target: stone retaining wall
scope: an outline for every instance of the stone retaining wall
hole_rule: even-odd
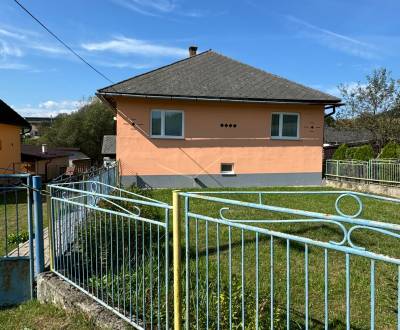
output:
[[[325,180],[325,185],[328,186],[337,188],[342,189],[349,189],[369,193],[385,195],[400,198],[400,187],[390,186],[386,186],[368,183],[368,184],[364,183],[360,183],[347,181]]]
[[[39,274],[37,281],[37,300],[43,303],[50,303],[62,308],[72,313],[77,312],[83,313],[85,315],[100,329],[115,329],[119,330],[126,329],[134,329],[130,325],[106,308],[70,284],[60,278],[56,275],[50,272]]]

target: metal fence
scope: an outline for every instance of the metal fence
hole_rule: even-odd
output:
[[[111,186],[119,186],[120,182],[119,181],[119,161],[114,162],[107,165],[109,166],[105,166],[98,168],[94,167],[84,172],[76,174],[71,176],[66,174],[63,174],[56,178],[52,180],[51,184],[64,183],[76,182],[83,181],[94,181],[103,183],[107,184]]]
[[[81,182],[53,185],[49,186],[51,197],[51,269],[61,277],[139,329],[158,328],[156,329],[169,328],[169,238],[168,234],[170,205],[100,182],[86,181]]]
[[[332,179],[341,180],[360,181],[388,185],[396,185],[400,184],[400,159],[373,159],[369,161],[341,160],[326,160],[326,170],[325,174],[327,178]]]
[[[29,174],[0,174],[0,279],[1,283],[0,288],[0,306],[16,304],[33,297],[34,271],[33,246],[34,228],[32,208],[33,204],[33,197],[31,191],[27,188],[31,185],[32,179]],[[14,278],[14,274],[19,276]]]
[[[300,192],[226,192],[179,193],[184,198],[185,254],[184,258],[185,278],[183,317],[186,329],[262,329],[285,328],[289,329],[330,328],[400,328],[400,256],[397,249],[400,236],[400,225],[358,218],[363,210],[362,198],[371,198],[375,201],[400,205],[400,200],[349,192],[301,192],[299,194],[318,197],[330,195],[338,195],[335,206],[338,215],[306,211],[273,205],[268,201],[273,195],[294,196]],[[379,251],[373,240],[383,238],[394,241],[392,251]],[[350,214],[340,206],[344,198],[353,198],[357,204]],[[325,238],[321,230],[322,225],[332,235]],[[215,209],[214,216],[203,210]],[[205,207],[199,208],[199,203],[205,203]],[[386,289],[390,292],[382,294]]]
[[[66,184],[50,185],[51,201],[51,267],[54,272],[139,329],[181,329],[182,324],[188,329],[259,329],[286,328],[290,329],[367,328],[400,328],[400,257],[399,253],[400,225],[389,220],[385,222],[361,218],[361,214],[369,212],[362,206],[367,199],[372,207],[400,206],[400,199],[343,191],[230,191],[174,192],[172,206],[139,194],[106,185],[98,182],[78,182]],[[311,204],[313,200],[327,198],[334,203],[330,212],[318,212],[295,209],[290,198],[305,198]],[[274,205],[274,196],[282,196],[288,205],[284,206]],[[169,221],[171,210],[173,214],[172,227]],[[355,205],[344,203],[349,198]]]

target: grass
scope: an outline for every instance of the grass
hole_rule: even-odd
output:
[[[6,193],[0,192],[0,257],[10,252],[17,247],[18,243],[24,241],[28,233],[27,201],[26,195],[26,191],[21,190],[16,193],[15,191]],[[47,227],[48,223],[47,215],[46,198],[42,196],[43,208],[43,217],[44,227]],[[33,221],[33,214],[32,219]]]
[[[15,307],[0,309],[0,328],[3,330],[26,330],[24,329],[39,330],[62,329],[77,330],[96,329],[96,327],[81,314],[70,314],[50,304],[41,304],[34,300]]]

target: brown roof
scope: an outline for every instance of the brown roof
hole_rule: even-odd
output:
[[[205,52],[137,76],[99,90],[98,95],[121,95],[151,97],[186,98],[218,100],[236,100],[246,102],[279,102],[286,103],[290,102],[303,103],[336,104],[340,102],[339,98],[333,96],[245,64],[210,50]]]
[[[70,153],[68,151],[55,148],[48,147],[47,149],[47,153],[42,153],[42,146],[32,145],[22,145],[21,148],[21,152],[22,160],[39,159],[49,159],[65,157],[69,157]]]

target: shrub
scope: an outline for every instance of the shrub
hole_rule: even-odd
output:
[[[382,149],[380,153],[379,158],[383,159],[394,158],[400,158],[400,144],[399,144],[394,141],[390,141],[392,142],[387,143]]]
[[[367,161],[374,158],[374,151],[371,145],[363,145],[363,146],[347,148],[345,151],[345,158],[343,159],[354,160]]]
[[[333,155],[333,159],[336,160],[345,160],[346,158],[346,151],[348,150],[348,146],[345,144],[341,144],[338,148]]]
[[[354,151],[352,155],[353,156],[352,159],[364,161],[367,161],[374,158],[374,151],[371,145],[363,145],[363,146],[352,148],[350,149],[354,149]]]

